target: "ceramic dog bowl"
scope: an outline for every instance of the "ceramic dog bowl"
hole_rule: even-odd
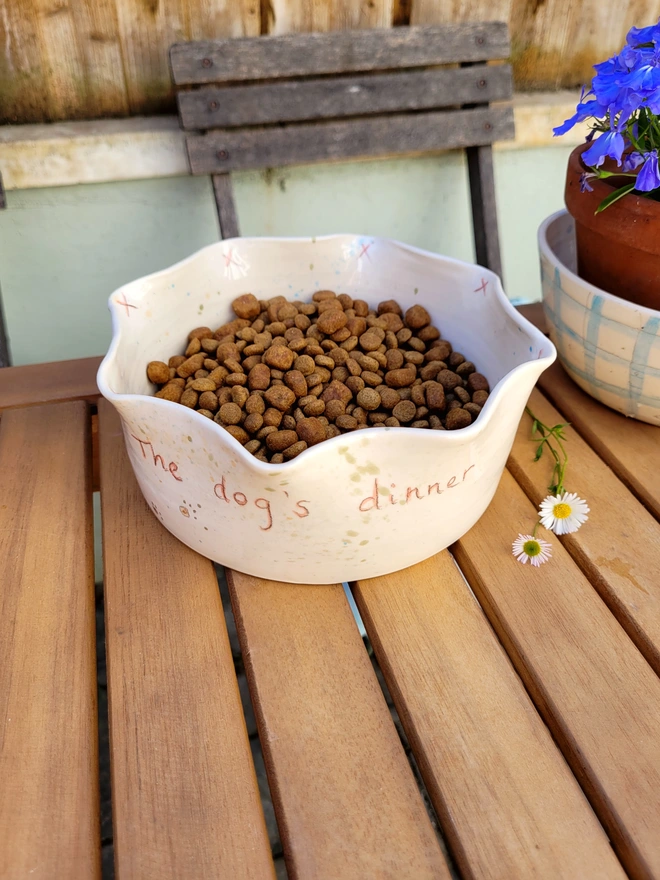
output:
[[[576,275],[577,265],[574,220],[566,211],[560,211],[546,219],[539,229],[539,242],[544,310],[549,327],[550,336],[557,349],[561,363],[575,382],[592,397],[627,416],[660,426],[660,312],[634,304],[602,290]]]
[[[145,498],[163,525],[185,544],[216,561],[246,573],[290,582],[331,583],[375,576],[401,569],[443,550],[469,530],[486,509],[498,485],[525,403],[539,375],[555,358],[554,346],[512,308],[496,276],[487,270],[383,239],[339,235],[309,239],[233,239],[213,244],[175,266],[122,287],[109,298],[115,337],[98,373],[99,389],[119,411],[132,466]],[[443,334],[487,376],[493,391],[475,424],[455,432],[405,428],[358,431],[316,445],[288,463],[276,465],[257,460],[216,423],[178,404],[155,398],[145,372],[149,360],[164,360],[181,350],[190,329],[201,324],[217,327],[230,318],[230,301],[248,291],[262,299],[277,295],[308,299],[317,290],[331,288],[376,305],[382,299],[396,298],[404,309],[418,303],[425,305]]]

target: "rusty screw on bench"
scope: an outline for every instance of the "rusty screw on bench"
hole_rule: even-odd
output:
[[[197,410],[201,416],[212,419],[259,459],[273,463],[289,461],[308,448],[345,432],[405,426],[435,430],[458,430],[471,424],[479,415],[489,393],[488,382],[471,361],[453,347],[432,324],[428,311],[418,303],[404,312],[396,300],[384,300],[374,309],[366,301],[328,290],[314,292],[310,302],[288,301],[282,295],[261,301],[249,292],[233,300],[234,318],[218,328],[198,327],[190,332],[182,354],[174,354],[167,363],[155,360],[146,367],[149,380],[159,387],[156,396]]]

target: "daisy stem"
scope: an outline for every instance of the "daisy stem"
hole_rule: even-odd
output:
[[[532,439],[537,439],[534,434],[540,434],[542,439],[537,449],[536,460],[539,460],[546,446],[555,460],[552,475],[552,483],[548,488],[551,494],[556,496],[561,495],[564,489],[563,485],[568,461],[568,455],[562,442],[561,430],[568,425],[560,424],[550,427],[541,422],[527,406],[524,411],[533,419],[532,434]],[[553,440],[558,445],[559,451],[553,446]]]

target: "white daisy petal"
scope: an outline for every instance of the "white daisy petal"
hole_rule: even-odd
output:
[[[558,496],[548,496],[540,503],[539,514],[541,525],[559,535],[567,534],[575,532],[587,521],[590,510],[586,502],[575,493],[565,492]]]
[[[512,552],[515,558],[524,565],[529,560],[533,566],[537,567],[546,562],[551,557],[552,553],[551,544],[543,540],[530,535],[519,534],[517,539],[512,543]]]

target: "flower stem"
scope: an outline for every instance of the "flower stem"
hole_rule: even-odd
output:
[[[552,482],[548,489],[550,493],[558,496],[563,493],[566,468],[568,463],[568,455],[562,441],[566,438],[562,434],[563,428],[567,427],[568,423],[561,423],[551,427],[541,422],[527,406],[524,411],[533,419],[532,432],[532,440],[539,439],[533,435],[539,434],[542,438],[537,450],[535,460],[538,461],[541,457],[546,446],[555,461],[552,474]]]

